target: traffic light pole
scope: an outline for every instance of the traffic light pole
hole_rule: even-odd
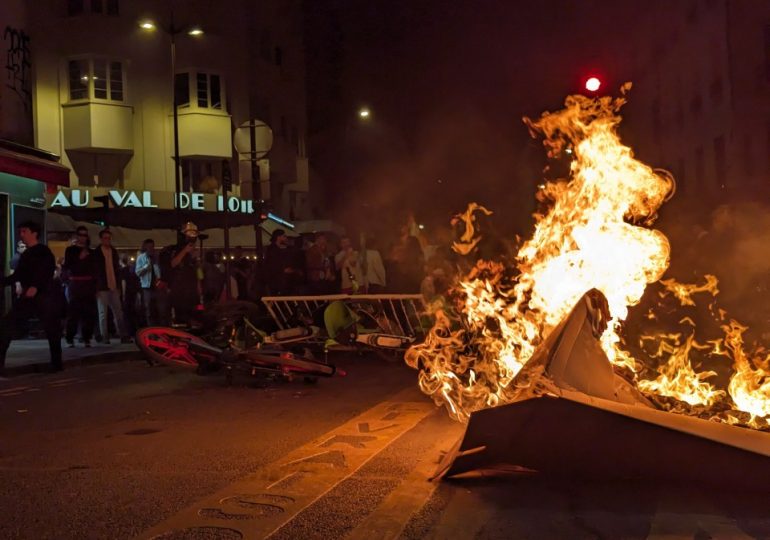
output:
[[[232,295],[230,275],[231,277],[230,256],[229,213],[229,192],[231,188],[232,180],[229,160],[223,158],[222,163],[222,181],[223,203],[223,223],[224,245],[224,259],[226,296],[229,300]]]
[[[255,229],[255,247],[257,259],[257,268],[261,281],[264,277],[264,261],[261,224],[262,220],[262,200],[260,176],[257,157],[256,142],[256,123],[253,121],[249,123],[250,141],[251,172],[252,180],[252,196],[255,212],[257,219],[254,225]]]

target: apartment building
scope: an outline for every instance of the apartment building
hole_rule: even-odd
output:
[[[770,200],[770,2],[763,0],[685,0],[676,2],[652,0],[641,4],[632,17],[633,28],[624,44],[628,50],[628,74],[635,83],[625,113],[628,139],[644,160],[669,170],[676,176],[679,201],[704,201],[710,204],[717,204],[727,199],[746,198]]]
[[[245,122],[257,118],[273,129],[274,145],[266,158],[259,160],[258,177],[263,198],[270,199],[277,211],[298,220],[308,216],[310,183],[305,145],[306,116],[300,0],[35,0],[29,3],[29,29],[32,53],[34,132],[36,146],[62,156],[62,163],[71,168],[70,185],[81,193],[100,194],[109,190],[152,193],[154,202],[161,208],[173,206],[176,187],[173,109],[174,98],[177,104],[181,191],[212,197],[221,191],[226,168],[231,170],[233,195],[246,199],[252,198],[252,164],[241,159],[233,144],[233,133]]]

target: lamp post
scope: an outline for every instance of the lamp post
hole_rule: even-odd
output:
[[[273,135],[271,128],[264,122],[254,119],[242,123],[235,131],[233,141],[236,151],[240,154],[240,159],[250,161],[252,181],[252,200],[257,217],[254,225],[255,231],[255,249],[257,257],[257,263],[260,271],[263,267],[263,256],[262,233],[261,228],[263,204],[258,160],[265,158],[272,147]]]
[[[159,29],[168,35],[170,39],[171,71],[173,134],[175,181],[175,209],[180,212],[180,204],[182,185],[179,150],[178,107],[178,98],[176,88],[176,37],[182,33],[195,37],[203,35],[203,31],[198,25],[189,25],[177,26],[174,20],[174,15],[172,10],[168,26],[157,25],[153,20],[145,19],[139,23],[140,28],[147,31],[152,31]]]

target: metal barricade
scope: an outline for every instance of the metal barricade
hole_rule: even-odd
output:
[[[342,301],[357,313],[365,313],[371,316],[383,333],[399,336],[423,338],[429,328],[426,324],[426,308],[422,295],[416,294],[352,295],[338,295],[310,296],[285,296],[263,297],[262,301],[273,319],[280,329],[296,326],[298,318],[315,318],[331,301]]]

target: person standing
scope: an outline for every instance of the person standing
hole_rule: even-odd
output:
[[[326,235],[319,233],[315,235],[314,240],[305,252],[305,265],[308,288],[311,295],[320,295],[331,294],[334,286],[335,277],[327,239]]]
[[[344,294],[355,294],[359,293],[362,282],[361,270],[359,262],[359,254],[353,247],[349,237],[342,237],[340,240],[340,250],[335,257],[335,265],[341,275],[341,292]]]
[[[4,276],[1,281],[2,286],[12,285],[17,282],[21,284],[22,294],[20,299],[0,321],[0,371],[4,370],[6,353],[17,329],[31,318],[35,317],[41,320],[49,345],[51,366],[53,371],[63,370],[61,339],[61,290],[57,290],[54,280],[54,273],[56,265],[54,255],[48,247],[38,242],[41,226],[33,222],[24,222],[19,227],[19,235],[27,247],[20,257],[15,271],[9,276]]]
[[[361,274],[363,278],[363,292],[366,294],[380,294],[384,293],[386,286],[386,272],[380,252],[372,244],[371,238],[368,244],[362,248],[360,259]]]
[[[89,233],[86,227],[80,225],[76,230],[75,243],[65,250],[63,270],[67,276],[68,286],[68,306],[65,338],[69,347],[75,347],[74,339],[79,327],[81,336],[85,347],[90,347],[97,316],[96,297],[96,288],[93,252],[90,247]]]
[[[199,234],[197,226],[191,222],[187,222],[182,228],[179,241],[176,246],[164,248],[161,257],[161,287],[169,289],[170,302],[174,312],[175,323],[187,324],[200,300],[200,293],[198,277],[198,266],[194,254]]]
[[[167,299],[165,290],[157,288],[157,284],[161,277],[161,273],[155,248],[155,244],[153,238],[147,238],[143,243],[135,264],[135,272],[140,282],[142,301],[145,314],[145,323],[149,326],[164,324],[161,320],[166,309]]]
[[[289,247],[289,240],[284,230],[280,229],[275,229],[271,236],[271,241],[265,252],[265,268],[267,283],[269,290],[269,294],[277,296],[284,295],[289,295],[293,293],[294,276],[298,275],[300,272],[295,266],[295,261],[294,254]]]
[[[203,282],[202,287],[204,304],[206,306],[217,303],[221,299],[223,291],[225,287],[225,273],[218,268],[217,261],[217,253],[211,251],[207,251],[204,257],[203,270]]]
[[[97,294],[97,302],[100,332],[102,337],[102,342],[106,344],[110,343],[109,335],[108,312],[112,311],[115,329],[121,335],[121,342],[126,343],[130,342],[126,329],[121,302],[120,274],[119,257],[117,250],[111,244],[112,234],[107,228],[99,232],[100,246],[94,251],[94,260]]]

